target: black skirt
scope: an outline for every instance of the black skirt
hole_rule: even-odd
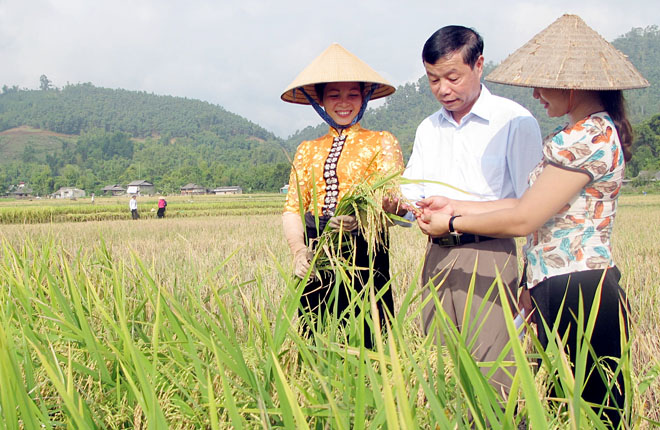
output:
[[[345,240],[350,239],[351,246],[344,247],[341,254],[341,258],[361,269],[354,270],[352,286],[344,284],[342,280],[338,282],[334,270],[321,270],[318,277],[309,280],[301,297],[301,306],[299,313],[304,332],[309,333],[308,323],[317,321],[328,312],[334,312],[336,306],[338,317],[348,308],[353,294],[361,294],[372,275],[375,295],[379,298],[377,305],[381,328],[385,323],[386,313],[394,314],[393,295],[389,284],[390,278],[390,272],[389,253],[387,247],[389,243],[389,236],[386,231],[381,234],[381,245],[376,246],[373,253],[373,264],[370,270],[370,258],[368,244],[363,235],[357,230],[346,234]],[[317,230],[315,217],[310,213],[306,213],[305,217],[306,227],[306,244],[315,243],[330,218],[326,216],[319,217],[319,225]],[[364,343],[367,348],[373,348],[372,331],[370,325],[374,323],[365,319],[363,338]],[[360,302],[366,304],[366,309],[370,309],[368,294],[366,298]],[[355,316],[359,314],[360,308],[356,305],[352,311]],[[346,318],[341,320],[344,325]]]
[[[545,348],[549,341],[542,320],[552,328],[556,320],[559,336],[569,333],[564,347],[568,350],[571,363],[575,363],[577,344],[583,340],[578,337],[578,325],[577,316],[583,312],[585,325],[602,278],[602,288],[594,330],[590,340],[591,348],[602,365],[608,367],[612,371],[617,368],[617,363],[612,357],[617,359],[622,356],[621,345],[621,335],[628,337],[628,306],[625,294],[619,285],[620,271],[616,267],[607,269],[603,280],[603,270],[588,270],[550,277],[529,290],[536,309],[535,320],[538,325],[538,339]],[[621,373],[617,377],[618,384],[609,393],[607,382],[603,381],[597,371],[591,371],[595,361],[589,353],[587,364],[588,377],[582,393],[583,398],[597,405],[606,404],[611,408],[602,412],[613,422],[613,428],[617,428],[624,405],[624,380]],[[557,396],[556,389],[552,387],[550,397]],[[624,322],[621,326],[619,315]],[[582,297],[582,308],[579,304]]]

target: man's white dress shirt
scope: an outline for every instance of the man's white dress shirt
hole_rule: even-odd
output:
[[[541,159],[542,138],[538,124],[529,111],[511,100],[493,95],[482,85],[480,95],[469,113],[458,124],[444,107],[424,120],[417,129],[412,153],[403,176],[411,180],[434,181],[439,183],[426,182],[402,185],[401,189],[404,196],[413,202],[423,198],[438,195],[461,200],[485,201],[521,197],[527,187],[528,174]]]

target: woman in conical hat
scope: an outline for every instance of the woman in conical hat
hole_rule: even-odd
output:
[[[328,224],[332,228],[351,233],[356,267],[370,268],[367,242],[359,231],[356,218],[352,216],[335,216],[335,211],[342,198],[365,179],[402,171],[404,167],[400,147],[394,136],[388,132],[365,130],[358,124],[369,101],[392,94],[395,88],[366,64],[338,44],[333,44],[318,57],[290,84],[281,97],[284,101],[300,104],[311,104],[329,126],[329,133],[319,139],[301,142],[294,157],[283,219],[284,232],[294,258],[294,274],[303,279],[310,273],[310,244]],[[330,297],[336,297],[339,316],[348,305],[350,298],[344,285],[335,286],[334,274],[323,270],[318,277],[311,276],[301,299],[301,323],[305,332],[309,329],[305,324],[316,315],[323,315],[327,309],[335,309]],[[377,302],[382,326],[384,314],[394,312],[392,293],[389,289],[389,257],[385,246],[374,250],[373,275],[376,296],[382,288],[382,298]],[[354,283],[353,288],[360,292],[370,275],[369,270],[360,270],[355,279],[363,279]],[[371,331],[365,321],[364,344],[368,347],[372,346]],[[300,214],[301,207],[304,212],[304,226]]]
[[[560,314],[559,335],[570,332],[566,344],[571,360],[575,363],[579,329],[575,317],[580,314],[579,303],[581,294],[588,314],[602,280],[602,290],[591,346],[598,359],[612,370],[617,368],[616,358],[621,358],[621,336],[627,335],[627,308],[624,293],[619,285],[620,274],[612,257],[611,237],[618,196],[624,176],[624,163],[630,158],[631,128],[625,113],[622,89],[647,87],[648,83],[622,54],[576,16],[564,15],[505,60],[485,79],[493,82],[534,88],[533,95],[545,108],[550,117],[568,116],[568,124],[547,138],[544,144],[542,161],[529,175],[530,188],[521,198],[484,203],[467,202],[434,197],[422,201],[423,213],[417,222],[426,234],[468,233],[498,237],[529,236],[524,253],[527,292],[534,303],[527,303],[538,323],[539,339],[545,347],[548,339],[541,320],[552,326]],[[608,395],[608,381],[603,381],[598,370],[590,372],[593,361],[589,355],[586,384],[582,393],[583,398],[598,405],[607,404],[609,409],[595,409],[616,428],[623,415],[624,389],[621,373]],[[441,207],[454,215],[439,213]]]

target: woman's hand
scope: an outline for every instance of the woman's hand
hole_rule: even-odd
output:
[[[311,259],[308,252],[307,248],[303,248],[298,251],[294,256],[294,274],[301,279],[305,277],[310,268],[311,264]]]
[[[431,236],[442,236],[449,233],[449,220],[452,216],[449,214],[437,211],[434,212],[425,210],[417,219],[418,225],[421,231],[425,234]]]
[[[339,215],[331,217],[328,222],[328,226],[334,231],[340,231],[349,232],[353,231],[358,228],[358,222],[356,216],[350,215]]]
[[[286,212],[282,215],[283,228],[284,234],[293,256],[294,270],[295,277],[304,278],[309,270],[312,256],[305,243],[303,225],[300,216],[294,213]]]
[[[385,195],[383,198],[382,206],[385,211],[389,213],[394,214],[401,217],[405,215],[410,209],[407,204],[403,203],[398,197],[391,195]]]

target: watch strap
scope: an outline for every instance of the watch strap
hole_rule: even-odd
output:
[[[461,233],[456,232],[453,224],[455,219],[458,217],[462,216],[460,215],[454,215],[450,217],[449,222],[449,233],[457,235]]]

